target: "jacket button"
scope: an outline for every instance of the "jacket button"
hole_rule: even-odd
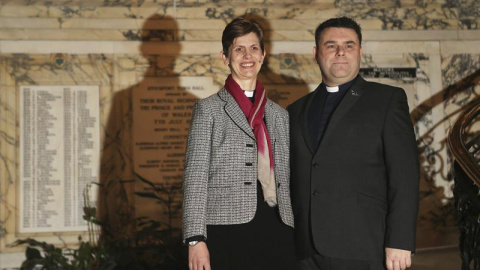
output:
[[[315,168],[319,167],[319,163],[315,162],[313,164],[314,169]]]
[[[316,190],[315,189],[312,193],[313,196],[315,196],[319,195],[319,192]]]

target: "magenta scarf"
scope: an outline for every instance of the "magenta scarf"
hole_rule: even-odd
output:
[[[243,91],[230,74],[225,81],[225,88],[234,98],[247,118],[249,124],[252,129],[257,143],[258,172],[258,178],[261,184],[265,201],[272,207],[277,205],[275,180],[273,168],[274,166],[273,156],[271,148],[271,141],[264,120],[265,108],[267,100],[265,88],[257,79],[253,104],[245,95]]]

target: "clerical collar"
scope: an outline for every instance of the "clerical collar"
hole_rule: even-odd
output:
[[[327,91],[330,93],[334,93],[339,91],[339,86],[329,87],[330,86],[325,86]]]
[[[357,77],[356,77],[350,81],[341,85],[337,86],[332,86],[334,87],[326,86],[322,81],[322,84],[329,93],[335,93],[340,91],[343,92],[349,88],[356,80],[359,76],[357,74]]]
[[[248,96],[249,98],[253,97],[255,92],[253,91],[255,90],[247,91],[249,90],[244,90],[244,92],[247,98]]]

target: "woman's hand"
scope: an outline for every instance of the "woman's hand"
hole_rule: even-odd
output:
[[[210,265],[209,252],[207,246],[205,242],[200,242],[194,246],[189,246],[189,269],[192,270],[211,270]]]

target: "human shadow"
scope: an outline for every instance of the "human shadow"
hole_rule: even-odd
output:
[[[198,98],[187,91],[180,83],[179,75],[175,70],[176,58],[180,57],[181,46],[177,23],[172,17],[155,14],[147,18],[139,31],[130,31],[123,33],[127,39],[142,41],[139,49],[140,55],[131,55],[117,56],[115,66],[118,84],[127,86],[123,89],[112,93],[110,101],[105,100],[105,106],[111,105],[107,122],[103,125],[104,137],[101,160],[100,188],[98,200],[98,219],[101,226],[101,243],[113,250],[115,259],[122,264],[119,269],[186,269],[186,250],[181,241],[180,229],[181,221],[181,185],[186,140],[193,104]]]
[[[266,55],[267,55],[258,76],[259,81],[265,86],[267,92],[268,98],[277,103],[284,108],[298,99],[302,97],[310,92],[307,82],[303,79],[299,69],[298,69],[302,62],[298,55],[290,53],[271,54],[274,44],[273,34],[274,30],[270,22],[265,18],[256,14],[246,14],[244,18],[252,19],[258,22],[264,30],[264,36]]]

